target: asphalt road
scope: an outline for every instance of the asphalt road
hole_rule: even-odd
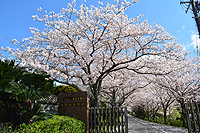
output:
[[[188,133],[188,130],[186,129],[175,127],[164,125],[154,123],[142,120],[142,119],[137,118],[130,115],[128,115],[128,132],[131,133]]]

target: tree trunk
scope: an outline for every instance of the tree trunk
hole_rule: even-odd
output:
[[[99,95],[100,97],[98,89],[96,88],[98,88],[97,85],[98,84],[92,84],[94,85],[90,86],[90,90],[93,90],[92,93],[94,99],[92,99],[91,103],[92,101],[92,106],[95,107],[100,107],[100,104]]]
[[[167,111],[168,110],[164,109],[164,123],[167,124]]]
[[[94,107],[100,107],[100,101],[98,97],[95,97],[94,102]]]
[[[153,116],[153,122],[155,122],[156,115],[154,113]]]
[[[182,116],[181,117],[183,124],[182,126],[185,127],[186,118],[185,109],[184,102],[181,98],[180,105],[181,103],[181,112]]]
[[[152,112],[153,122],[155,122],[156,113],[156,109],[154,108],[153,107]]]
[[[101,80],[96,83],[94,83],[91,87],[90,85],[91,89],[92,91],[93,89],[94,103],[94,107],[100,107],[100,92],[101,88],[102,80]]]
[[[186,125],[185,126],[186,118],[185,109],[184,100],[185,99],[181,98],[178,100],[177,101],[181,106],[181,119],[183,123],[182,126],[185,127]]]
[[[153,109],[153,122],[156,122],[155,117],[156,119],[156,115],[159,109],[159,106],[158,106],[154,108]]]

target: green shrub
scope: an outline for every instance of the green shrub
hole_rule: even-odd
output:
[[[59,85],[60,86],[56,86],[54,87],[55,91],[54,89],[54,94],[57,95],[60,93],[70,93],[77,92],[79,91],[75,88],[71,86]]]
[[[13,128],[11,123],[10,122],[6,122],[4,123],[0,123],[0,133],[14,133],[12,132],[16,129]]]
[[[157,118],[156,119],[156,123],[163,124],[164,124],[164,118],[163,117],[159,117]]]
[[[181,119],[175,119],[177,120],[169,119],[168,124],[168,125],[178,127],[182,127],[183,123]]]
[[[28,125],[24,124],[20,125],[20,127],[17,132],[20,133],[84,133],[85,131],[85,127],[83,122],[75,119],[76,118],[72,118],[65,116],[61,116],[55,115],[53,118],[42,121],[38,121],[32,124]]]

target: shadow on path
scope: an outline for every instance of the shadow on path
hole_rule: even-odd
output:
[[[128,114],[128,130],[129,128],[128,132],[131,133],[188,133],[188,130],[183,128],[181,128],[170,126],[158,124],[146,121],[143,120],[132,116]]]

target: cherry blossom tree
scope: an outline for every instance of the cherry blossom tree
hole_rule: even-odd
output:
[[[171,93],[167,91],[170,91],[166,89],[161,87],[160,88],[156,88],[156,86],[150,86],[152,87],[148,89],[150,92],[151,93],[160,100],[159,101],[159,102],[161,106],[164,113],[163,117],[164,119],[164,123],[167,124],[167,111],[170,106],[171,105],[172,105],[175,100],[175,99]]]
[[[179,59],[182,54],[183,47],[177,43],[176,39],[168,33],[166,31],[163,27],[157,24],[148,24],[148,21],[138,22],[141,16],[134,18],[129,18],[125,13],[125,9],[138,1],[132,1],[125,1],[121,2],[117,1],[114,5],[108,3],[104,5],[101,1],[98,7],[91,6],[89,7],[83,4],[77,9],[74,2],[61,10],[57,15],[54,11],[48,13],[40,8],[38,9],[42,16],[34,15],[33,19],[42,23],[47,27],[42,30],[32,27],[30,29],[33,36],[24,39],[20,42],[14,38],[12,43],[18,47],[17,49],[9,48],[0,48],[2,50],[9,52],[13,57],[21,66],[26,67],[33,71],[36,70],[47,72],[55,81],[72,86],[78,89],[85,88],[91,93],[94,100],[94,106],[99,106],[100,95],[105,78],[111,73],[121,70],[129,70],[139,74],[147,73],[150,74],[162,74],[169,73],[168,69],[161,69],[160,59],[167,58],[173,60]],[[167,62],[163,62],[162,67],[167,67]]]
[[[132,102],[133,95],[136,90],[139,89],[146,87],[146,86],[151,83],[146,83],[144,82],[144,78],[141,78],[143,77],[137,74],[138,73],[122,70],[124,71],[120,70],[119,71],[112,73],[111,73],[107,76],[103,82],[101,93],[101,101],[104,101],[102,102],[107,103],[113,106],[117,106],[121,107],[122,105],[125,106],[126,106]]]
[[[134,110],[135,110],[134,108],[140,107],[141,108],[140,112],[144,111],[145,112],[143,117],[147,117],[149,121],[150,120],[152,119],[155,122],[156,115],[158,112],[160,108],[161,107],[159,98],[154,95],[151,93],[150,93],[148,88],[144,88],[139,90],[135,93],[134,92],[134,96],[133,103],[131,105],[133,109]]]
[[[155,85],[163,88],[167,89],[168,93],[173,96],[180,105],[181,107],[182,113],[183,127],[185,123],[185,116],[184,107],[185,109],[184,103],[188,100],[194,100],[197,95],[197,93],[198,95],[200,90],[199,87],[200,76],[199,71],[199,66],[196,62],[194,57],[193,59],[188,59],[184,61],[180,61],[179,65],[180,65],[183,67],[177,71],[174,71],[169,74],[160,76],[154,76],[154,81]],[[151,79],[153,79],[152,76]]]

